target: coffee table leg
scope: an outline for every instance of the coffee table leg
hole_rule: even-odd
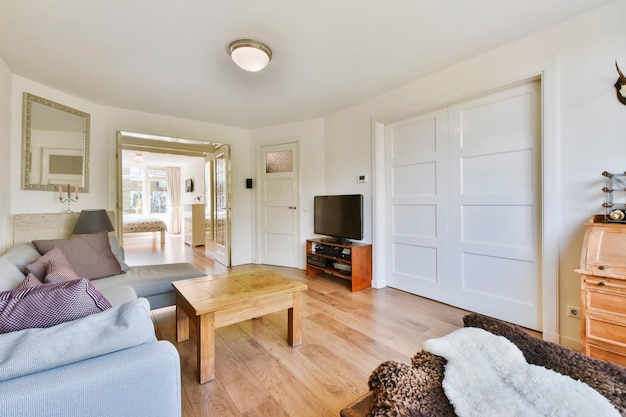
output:
[[[300,346],[302,343],[302,292],[298,291],[299,292],[294,293],[293,306],[292,308],[288,309],[288,341],[289,345],[294,346]]]
[[[176,312],[176,334],[177,342],[181,342],[185,341],[189,339],[189,319],[186,313],[184,312],[178,299],[180,297],[177,293]]]
[[[215,377],[215,328],[214,313],[208,313],[198,316],[197,337],[198,342],[197,363],[200,384],[213,380]]]

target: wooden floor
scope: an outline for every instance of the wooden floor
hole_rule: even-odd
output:
[[[303,344],[295,349],[287,345],[287,312],[272,314],[219,329],[216,338],[216,379],[203,385],[197,382],[195,336],[183,343],[175,342],[175,307],[153,310],[158,338],[168,340],[176,346],[181,356],[183,417],[227,417],[231,416],[258,417],[338,417],[340,409],[368,390],[367,381],[372,370],[386,360],[409,361],[427,339],[441,336],[461,327],[465,311],[393,289],[368,289],[352,293],[348,281],[330,276],[307,277],[302,270],[262,265],[249,265],[226,268],[214,262],[201,246],[193,249],[182,243],[182,238],[167,236],[165,245],[161,245],[158,238],[149,235],[124,238],[127,263],[132,265],[188,261],[210,274],[259,268],[269,269],[309,285],[303,296]]]

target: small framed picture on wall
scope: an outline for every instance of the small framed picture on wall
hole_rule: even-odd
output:
[[[185,192],[192,192],[194,191],[193,180],[194,179],[186,179],[185,182]]]

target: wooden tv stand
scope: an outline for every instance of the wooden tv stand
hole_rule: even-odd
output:
[[[339,243],[329,242],[324,239],[310,239],[306,241],[306,275],[311,276],[321,273],[325,273],[340,277],[351,281],[351,290],[356,291],[371,287],[372,273],[372,244],[353,242]]]

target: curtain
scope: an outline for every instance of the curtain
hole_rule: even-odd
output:
[[[170,232],[176,234],[181,234],[182,217],[181,188],[182,190],[180,168],[178,167],[167,167],[166,170],[168,199],[170,208],[169,212],[170,216]]]

